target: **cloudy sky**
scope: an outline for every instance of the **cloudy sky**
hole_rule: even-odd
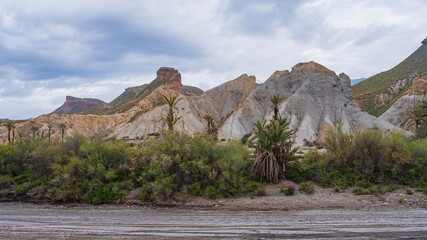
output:
[[[289,69],[297,63],[305,61],[317,61],[337,73],[345,72],[353,79],[370,76],[393,67],[418,48],[422,39],[427,35],[427,0],[404,0],[400,1],[378,0],[369,1],[317,0],[298,1],[290,0],[229,0],[152,0],[75,0],[71,1],[49,0],[0,0],[0,118],[21,119],[33,117],[52,111],[63,103],[66,95],[99,98],[109,103],[127,87],[141,85],[154,79],[157,69],[163,66],[174,67],[181,72],[184,84],[196,86],[206,90],[245,73],[256,76],[258,82],[263,82],[276,70]]]

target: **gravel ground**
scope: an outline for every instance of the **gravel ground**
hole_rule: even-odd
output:
[[[315,187],[315,193],[310,195],[302,192],[296,191],[294,195],[290,196],[286,196],[280,192],[280,188],[284,183],[277,185],[265,185],[266,196],[254,196],[252,199],[249,195],[236,198],[223,198],[212,200],[205,198],[199,197],[187,199],[184,202],[178,195],[175,200],[167,203],[171,206],[175,206],[179,208],[218,210],[245,211],[298,210],[323,209],[348,208],[357,208],[369,206],[372,207],[380,207],[382,206],[399,208],[403,206],[410,207],[421,207],[427,208],[427,195],[414,191],[413,195],[406,194],[406,188],[399,189],[395,190],[391,193],[386,193],[382,194],[377,197],[373,195],[354,195],[350,189],[336,193],[332,188],[327,188]],[[139,200],[129,200],[128,203],[139,203]],[[398,201],[403,198],[403,202]]]
[[[156,210],[146,206],[134,205],[107,205],[97,206],[81,204],[75,206],[71,205],[60,205],[38,204],[13,202],[11,203],[0,203],[0,239],[140,239],[311,239],[398,239],[402,238],[411,239],[424,239],[427,235],[427,209],[414,206],[401,205],[397,208],[388,206],[378,207],[365,206],[358,209],[332,209],[285,211],[208,211],[172,209],[162,208]]]

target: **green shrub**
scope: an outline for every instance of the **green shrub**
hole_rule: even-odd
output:
[[[263,187],[263,185],[261,183],[253,181],[248,181],[244,186],[244,192],[247,193],[251,193],[258,189],[259,187]]]
[[[401,188],[399,186],[395,185],[389,185],[391,186],[387,186],[385,190],[387,192],[393,192],[395,190]]]
[[[399,203],[403,203],[404,201],[403,197],[402,199],[401,197],[399,200]]]
[[[293,188],[289,188],[281,187],[280,191],[285,195],[288,196],[290,196],[294,194],[294,190]]]
[[[363,192],[361,188],[357,187],[356,187],[352,189],[352,192],[356,195],[361,195]]]
[[[141,189],[140,195],[140,199],[145,202],[151,202],[155,201],[155,199],[152,195],[152,193],[147,186],[143,186]]]
[[[32,188],[30,184],[28,183],[24,183],[22,184],[17,186],[15,190],[16,194],[20,195],[24,195]]]
[[[200,183],[196,183],[198,182],[192,184],[186,185],[186,187],[188,194],[192,195],[193,196],[203,196],[204,194],[204,192],[200,185]]]
[[[173,174],[172,176],[164,177],[159,177],[153,182],[150,185],[152,192],[153,196],[158,200],[164,201],[170,198],[173,194],[175,192],[178,190],[178,185],[175,178],[176,178]]]
[[[86,201],[89,203],[96,205],[102,204],[110,200],[115,200],[112,192],[111,189],[106,186],[102,183],[98,183],[90,186],[90,190],[87,192],[86,197]]]
[[[340,192],[340,188],[337,186],[334,187],[334,192]]]
[[[217,199],[219,195],[219,189],[215,186],[208,186],[207,188],[207,192],[210,199]]]
[[[406,189],[406,193],[409,195],[412,195],[413,193],[414,192],[410,189]]]
[[[256,196],[266,196],[266,191],[264,186],[263,185],[258,187],[256,192]]]
[[[304,182],[299,185],[300,192],[301,191],[302,191],[308,194],[313,194],[315,192],[314,185],[312,182]]]

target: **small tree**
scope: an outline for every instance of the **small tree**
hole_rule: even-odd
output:
[[[36,137],[36,132],[37,132],[39,128],[35,126],[32,126],[31,128],[33,139],[33,141]]]
[[[177,114],[175,114],[174,110],[179,110],[176,108],[176,104],[182,99],[177,97],[179,96],[172,96],[168,97],[164,95],[162,95],[163,99],[167,104],[169,108],[167,113],[166,117],[163,117],[163,118],[166,122],[168,126],[169,131],[174,131],[174,127],[177,122],[181,119],[181,116],[178,117]]]
[[[414,108],[410,110],[410,115],[408,119],[408,123],[410,124],[414,124],[415,126],[414,131],[416,140],[418,137],[418,129],[419,125],[426,122],[427,113],[424,109],[423,105],[421,105],[419,106]]]
[[[250,174],[252,178],[261,182],[263,181],[277,183],[279,179],[280,172],[284,173],[287,167],[288,162],[294,159],[297,148],[292,148],[293,143],[291,140],[294,134],[293,130],[289,129],[290,122],[285,118],[281,118],[279,114],[275,111],[277,115],[277,119],[274,118],[268,125],[266,120],[262,122],[258,121],[254,124],[256,128],[254,140],[256,148],[254,155],[255,160],[251,167]],[[284,99],[279,95],[275,95],[270,99],[275,106]]]
[[[280,95],[279,93],[277,94],[276,94],[270,97],[270,100],[273,104],[274,114],[273,118],[274,120],[278,120],[279,116],[279,112],[278,107],[279,103],[285,99],[285,97]]]
[[[8,132],[8,141],[11,142],[11,134],[10,134],[13,128],[14,130],[15,126],[13,122],[11,121],[9,121],[7,122],[3,125],[7,128]]]
[[[65,130],[67,127],[65,123],[61,123],[58,125],[59,129],[61,129],[62,136],[61,140],[62,138],[62,143],[64,140],[64,136]]]
[[[214,119],[212,115],[208,114],[207,114],[202,117],[206,120],[208,127],[207,125],[208,131],[207,129],[208,134],[212,135],[216,141],[218,133],[218,129],[217,127]]]
[[[53,125],[49,124],[47,125],[48,129],[48,138],[51,139],[51,130],[53,127]]]

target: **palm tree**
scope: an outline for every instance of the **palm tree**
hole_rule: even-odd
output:
[[[216,140],[217,138],[218,133],[218,129],[217,127],[214,119],[212,115],[208,114],[205,114],[203,117],[206,121],[208,125],[208,131],[207,129],[208,134],[212,135]]]
[[[37,132],[39,128],[35,126],[32,126],[31,129],[33,137],[33,141],[34,140],[36,136],[36,132]]]
[[[11,121],[6,122],[4,125],[7,129],[8,131],[8,141],[11,142],[11,138],[10,133],[15,127],[14,123]]]
[[[285,99],[285,97],[280,95],[279,93],[277,94],[276,94],[270,97],[270,100],[273,104],[274,114],[273,118],[274,120],[278,120],[279,114],[278,108],[278,104]]]
[[[47,125],[48,129],[48,137],[50,140],[51,136],[51,130],[53,127],[53,125],[49,124]]]
[[[288,163],[295,158],[295,154],[298,148],[292,148],[292,138],[294,134],[293,130],[289,129],[290,122],[285,118],[282,118],[278,112],[277,106],[284,98],[278,94],[276,94],[270,98],[270,99],[274,106],[274,110],[275,114],[273,119],[268,125],[266,120],[262,122],[258,121],[254,124],[256,128],[255,133],[255,137],[251,140],[255,142],[256,149],[254,154],[255,160],[250,169],[250,177],[261,182],[263,181],[277,183],[279,179],[280,172],[284,173],[287,168]]]
[[[67,127],[65,123],[61,123],[57,126],[61,129],[62,137],[62,143],[64,140],[64,136],[65,130]]]
[[[176,104],[183,98],[178,98],[178,96],[172,96],[168,97],[164,95],[162,95],[163,99],[167,104],[169,108],[168,111],[167,116],[162,119],[165,119],[168,126],[169,131],[174,131],[174,127],[177,122],[181,119],[181,116],[177,117],[175,113],[174,114],[174,109],[178,109],[176,108]]]
[[[427,120],[426,121],[427,114],[423,106],[419,106],[410,110],[410,115],[408,119],[408,123],[410,124],[414,124],[415,126],[415,139],[419,138],[418,137],[418,129],[419,125],[426,122]]]

